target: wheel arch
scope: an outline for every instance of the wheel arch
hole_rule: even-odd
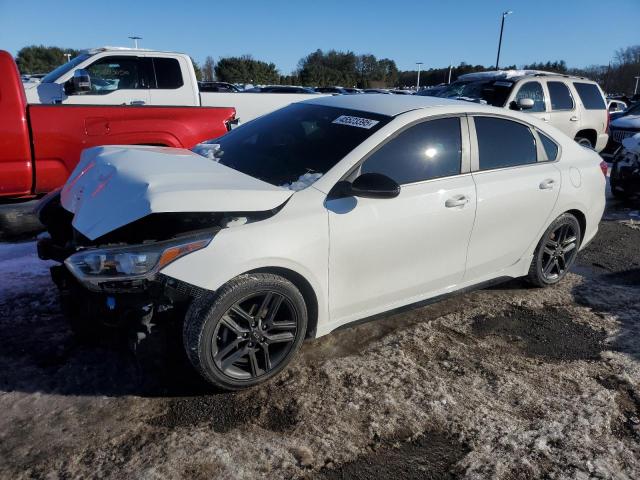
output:
[[[317,330],[318,318],[318,301],[316,293],[311,284],[303,275],[293,270],[282,267],[261,267],[245,272],[246,274],[259,273],[268,273],[281,276],[294,284],[300,291],[305,301],[308,311],[307,331],[304,338],[314,338]]]
[[[597,131],[594,129],[582,129],[577,132],[575,136],[576,139],[580,137],[588,139],[591,143],[593,148],[596,146],[598,137]]]
[[[574,216],[577,220],[579,224],[581,232],[581,236],[580,241],[581,245],[585,236],[586,230],[586,215],[580,210],[576,209],[572,209],[565,212]]]

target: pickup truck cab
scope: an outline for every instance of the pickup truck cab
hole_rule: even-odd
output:
[[[83,51],[75,58],[46,75],[39,84],[24,84],[28,103],[44,103],[108,105],[205,106],[235,107],[239,121],[247,121],[297,101],[308,99],[310,94],[298,93],[266,93],[259,95],[240,92],[213,92],[208,89],[200,90],[191,59],[188,55],[179,53],[115,47],[104,47]]]
[[[203,141],[221,136],[228,131],[235,117],[234,108],[155,107],[92,105],[28,105],[17,66],[9,53],[0,49],[0,203],[9,204],[0,206],[0,237],[8,227],[7,215],[17,222],[15,211],[20,202],[41,196],[61,186],[79,161],[82,149],[102,145],[150,145],[180,148],[190,148]]]

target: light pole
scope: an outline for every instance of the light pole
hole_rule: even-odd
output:
[[[129,36],[128,38],[134,41],[134,48],[137,49],[138,49],[138,40],[140,40],[143,38],[139,36]]]
[[[416,63],[418,67],[417,78],[417,82],[416,91],[419,91],[420,85],[420,80],[421,64],[422,66],[423,62],[416,62]]]
[[[636,76],[634,77],[636,81],[635,83],[634,94],[635,95],[637,94],[638,86],[638,82],[640,78],[640,76]]]
[[[66,60],[66,62],[69,62],[71,57],[71,54],[69,53],[64,53],[63,55],[65,56]]]
[[[513,11],[509,10],[502,13],[502,16],[500,33],[498,49],[496,63],[496,70],[500,69],[499,68],[499,63],[503,33],[505,18],[509,15],[513,13]]]

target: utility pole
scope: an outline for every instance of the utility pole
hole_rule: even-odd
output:
[[[140,40],[143,38],[139,36],[129,36],[128,38],[134,41],[134,48],[137,49],[138,49],[138,40]]]
[[[418,67],[417,78],[417,82],[416,91],[419,91],[420,87],[420,80],[421,64],[422,66],[423,62],[416,62],[416,63]]]
[[[499,64],[501,48],[502,40],[503,36],[504,24],[506,16],[507,16],[513,13],[514,12],[510,10],[508,11],[503,12],[502,16],[500,33],[498,49],[496,63],[496,70],[500,69],[499,68]]]
[[[640,76],[636,76],[634,77],[636,81],[635,83],[634,94],[635,95],[637,94],[638,86],[638,82],[640,78]]]
[[[448,79],[447,83],[450,84],[451,82],[452,69],[452,65],[450,65],[448,71]]]

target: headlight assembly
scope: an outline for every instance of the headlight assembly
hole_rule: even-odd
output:
[[[164,242],[151,243],[147,245],[141,245],[99,249],[88,249],[77,252],[66,259],[65,264],[75,277],[83,283],[91,287],[103,282],[109,282],[121,280],[137,280],[150,278],[170,263],[183,256],[206,247],[213,238],[213,234],[208,234],[182,238]]]

